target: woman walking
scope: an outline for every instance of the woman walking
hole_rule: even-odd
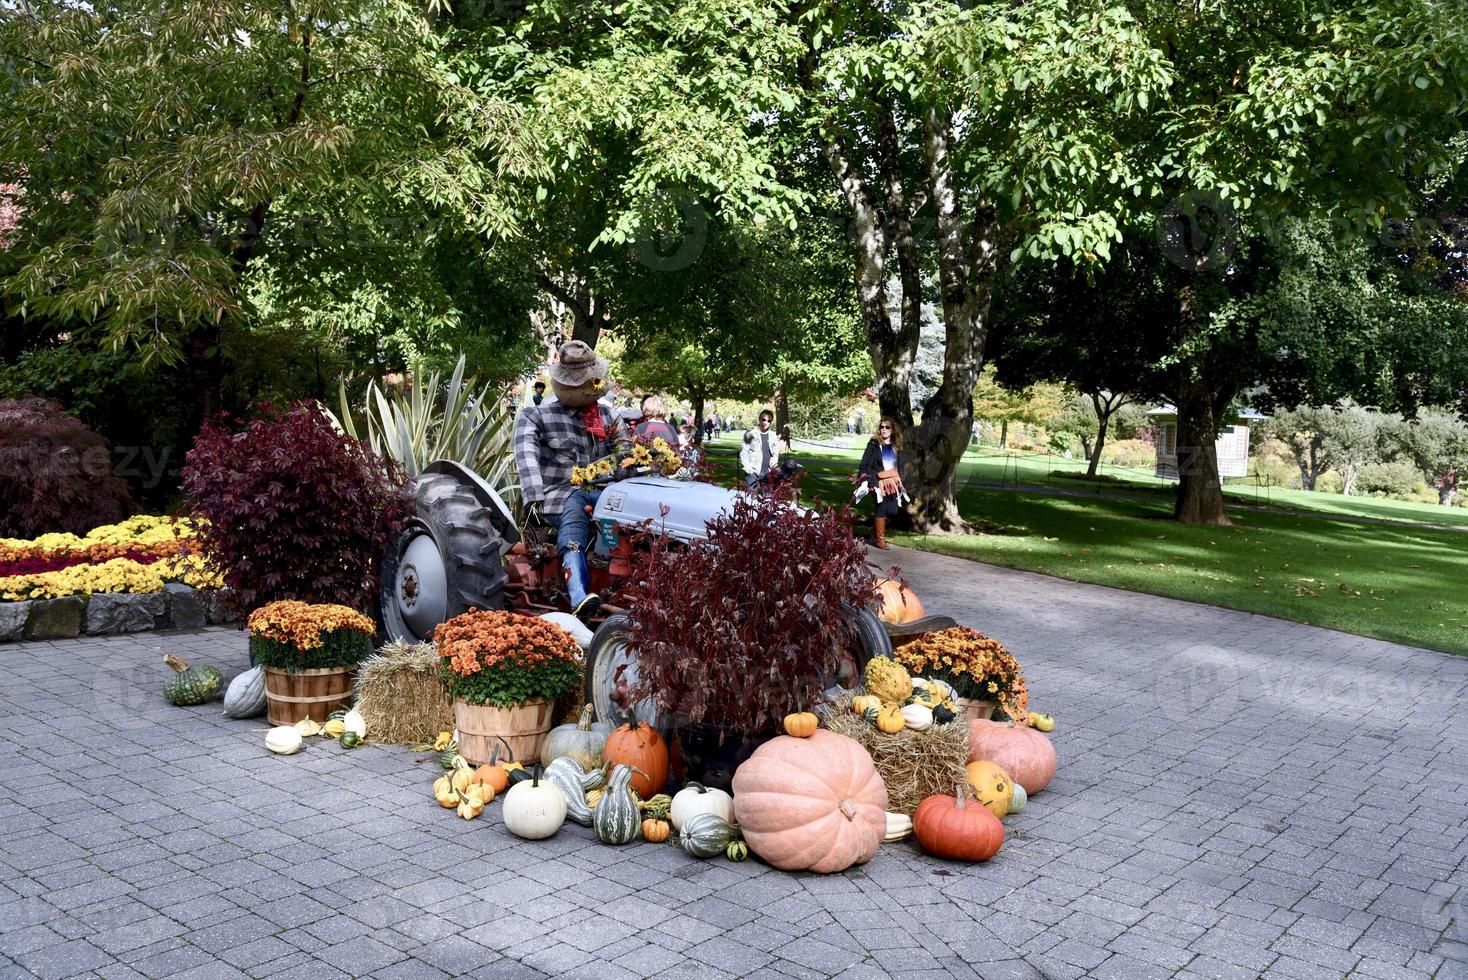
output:
[[[880,419],[877,434],[869,440],[860,463],[858,475],[875,494],[875,547],[887,550],[886,529],[888,520],[899,513],[903,499],[906,495],[902,480],[902,455],[900,447],[900,436],[896,425],[890,418]]]

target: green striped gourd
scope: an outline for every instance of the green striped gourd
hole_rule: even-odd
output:
[[[224,698],[224,715],[229,718],[242,719],[255,717],[267,710],[263,667],[255,666],[237,675],[228,685]]]
[[[732,824],[715,814],[703,813],[694,816],[685,821],[680,832],[680,844],[684,851],[693,856],[703,858],[711,858],[724,853],[729,844],[735,838]]]
[[[637,800],[630,788],[630,782],[634,771],[632,766],[620,764],[614,767],[607,782],[607,786],[594,812],[593,825],[599,840],[604,843],[616,845],[629,843],[640,835],[641,815]]]
[[[169,703],[178,706],[191,706],[206,703],[217,695],[222,684],[222,677],[218,669],[212,666],[191,667],[187,662],[172,654],[164,656],[165,663],[175,672],[165,683],[164,694]]]
[[[587,775],[576,762],[568,757],[562,757],[553,761],[543,770],[542,779],[550,783],[560,790],[567,802],[567,818],[583,826],[592,826],[592,811],[587,802],[584,781]]]

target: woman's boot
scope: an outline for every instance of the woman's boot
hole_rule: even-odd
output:
[[[887,518],[883,517],[875,517],[875,545],[878,549],[887,550],[889,546],[886,540],[886,532]]]

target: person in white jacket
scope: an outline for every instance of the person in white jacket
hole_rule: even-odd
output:
[[[745,431],[740,454],[740,460],[747,486],[753,489],[763,484],[768,486],[770,475],[779,465],[780,449],[780,440],[772,428],[774,417],[772,411],[766,410],[760,413],[757,427]]]

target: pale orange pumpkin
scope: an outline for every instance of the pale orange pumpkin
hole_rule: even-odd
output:
[[[1033,796],[1045,788],[1054,776],[1057,768],[1057,760],[1054,748],[1047,736],[1025,724],[1000,723],[988,720],[975,720],[970,723],[969,740],[969,761],[990,760],[1004,769],[1015,783],[1023,787],[1028,796]]]
[[[853,739],[820,728],[807,738],[777,737],[761,745],[735,772],[733,783],[735,819],[750,850],[778,869],[833,873],[867,861],[874,856],[886,832],[887,790],[867,751]]]
[[[898,624],[911,622],[925,617],[925,609],[916,594],[904,583],[897,579],[877,579],[875,593],[877,600],[877,613],[880,620],[887,623]]]

